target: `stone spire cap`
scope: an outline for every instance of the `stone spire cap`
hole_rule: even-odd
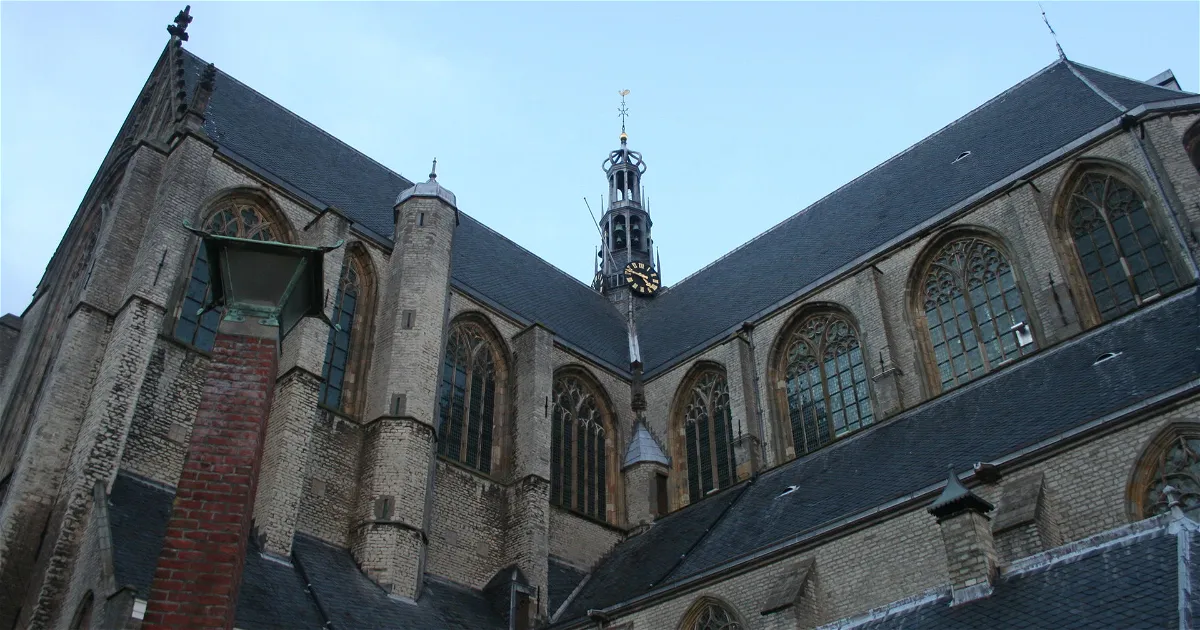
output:
[[[436,179],[436,158],[433,161],[433,167],[427,181],[422,183],[418,183],[400,193],[395,204],[397,206],[414,197],[430,197],[440,199],[457,210],[456,196],[449,190],[441,186]]]
[[[666,466],[670,466],[670,459],[665,455],[661,446],[643,422],[639,419],[635,426],[632,438],[628,446],[622,467],[625,468],[638,463],[656,463]]]
[[[936,501],[928,507],[928,512],[940,520],[954,516],[965,511],[973,511],[984,513],[994,510],[995,506],[972,492],[961,483],[952,465],[950,466],[947,484],[942,493]]]

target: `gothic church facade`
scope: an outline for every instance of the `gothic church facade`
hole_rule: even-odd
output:
[[[311,245],[346,242],[325,257],[327,323],[305,319],[282,340],[258,478],[251,480],[254,526],[236,600],[237,628],[600,628],[632,630],[833,627],[1003,627],[1020,623],[1125,627],[1191,624],[1192,512],[1200,503],[1200,97],[1180,91],[1170,73],[1139,82],[1062,58],[678,284],[658,286],[650,213],[640,191],[648,167],[623,134],[604,165],[609,184],[596,279],[582,284],[474,219],[436,175],[411,183],[185,50],[189,16],[182,14],[24,313],[0,322],[0,628],[136,628],[153,626],[154,579],[221,315],[207,310],[209,262],[186,224],[229,236]]]

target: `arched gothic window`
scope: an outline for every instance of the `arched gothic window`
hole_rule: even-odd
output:
[[[687,476],[690,502],[696,502],[712,491],[731,485],[737,481],[736,461],[734,454],[734,439],[727,381],[724,372],[718,369],[707,369],[694,378],[683,409],[683,417]]]
[[[1108,320],[1130,311],[1145,301],[1176,288],[1177,282],[1161,240],[1151,220],[1143,197],[1129,185],[1111,174],[1100,172],[1088,172],[1080,177],[1068,200],[1068,221],[1077,254],[1101,320]]]
[[[705,597],[692,606],[684,616],[680,626],[680,630],[741,630],[745,627],[740,624],[736,615],[732,610],[714,599]]]
[[[942,391],[964,384],[1011,360],[1031,352],[1035,349],[1026,311],[1013,269],[1005,255],[989,241],[973,236],[951,241],[940,249],[929,263],[922,283],[924,316],[938,382]]]
[[[364,315],[369,315],[369,293],[363,283],[367,280],[356,255],[348,255],[345,259],[335,299],[331,321],[340,328],[330,328],[322,373],[322,383],[319,395],[319,402],[333,409],[346,410],[353,396],[351,387],[360,376],[354,365],[355,354],[360,344],[356,342],[362,333],[360,323]]]
[[[551,443],[551,502],[601,520],[607,520],[607,472],[606,423],[594,392],[581,378],[572,374],[562,374],[555,379],[553,390],[553,407]]]
[[[847,318],[835,313],[819,313],[804,318],[787,339],[783,355],[785,363],[782,370],[788,414],[795,454],[800,455],[813,451],[844,435],[870,425],[873,419],[866,368],[862,350],[854,327]]]
[[[1182,509],[1194,518],[1200,511],[1200,425],[1191,422],[1167,425],[1147,446],[1135,469],[1130,489],[1132,503],[1131,516],[1135,519],[1149,518],[1168,511],[1169,500],[1164,491],[1165,487],[1172,486],[1179,492]]]
[[[210,293],[209,261],[204,247],[198,247],[187,288],[183,298],[174,334],[180,340],[206,351],[212,350],[221,316],[218,308],[208,311],[201,316],[197,314],[206,302]],[[265,241],[280,241],[276,227],[250,202],[243,200],[233,200],[226,203],[205,222],[203,230],[212,234]]]
[[[483,328],[474,322],[464,321],[453,324],[447,340],[439,401],[440,415],[439,453],[450,459],[461,462],[484,473],[491,473],[493,435],[498,411],[497,398],[497,355]]]

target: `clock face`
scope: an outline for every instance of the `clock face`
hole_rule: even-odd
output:
[[[654,294],[659,288],[661,283],[658,273],[651,267],[644,263],[635,261],[628,264],[624,270],[624,277],[626,282],[635,293],[647,296]]]

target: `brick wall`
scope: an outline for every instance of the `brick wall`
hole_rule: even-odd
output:
[[[278,345],[275,340],[222,333],[217,336],[203,389],[203,395],[176,492],[175,501],[156,568],[143,628],[211,628],[232,626],[252,520],[254,500],[262,454],[262,446],[275,378]]]

